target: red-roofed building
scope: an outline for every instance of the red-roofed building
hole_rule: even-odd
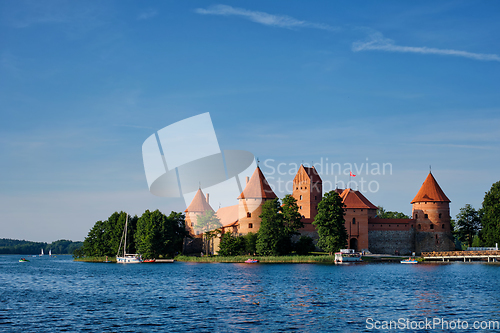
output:
[[[191,203],[185,211],[185,215],[186,229],[191,235],[195,235],[200,233],[195,231],[195,226],[197,221],[197,217],[207,211],[214,211],[210,205],[208,201],[209,201],[209,195],[207,192],[206,198],[201,189],[198,189]]]
[[[246,234],[250,232],[256,233],[260,229],[261,220],[260,216],[262,212],[262,205],[268,200],[272,200],[278,198],[271,188],[258,165],[252,176],[248,181],[243,191],[238,198],[239,202],[238,209],[238,234]]]

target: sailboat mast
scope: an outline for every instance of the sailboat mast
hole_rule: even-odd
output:
[[[126,216],[125,230],[125,234],[124,238],[125,236],[124,245],[124,256],[125,258],[127,244],[127,240],[128,226],[128,212]]]

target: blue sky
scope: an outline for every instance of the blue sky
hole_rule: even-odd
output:
[[[221,149],[248,150],[270,165],[326,161],[333,163],[391,163],[392,174],[363,176],[366,181],[378,182],[378,191],[364,193],[374,204],[411,214],[411,202],[432,166],[433,174],[451,201],[452,217],[468,202],[479,209],[485,192],[500,178],[500,80],[500,3],[489,1],[350,2],[330,1],[236,1],[232,2],[172,1],[1,1],[0,6],[0,177],[1,237],[50,242],[62,238],[82,241],[96,220],[104,220],[117,209],[140,215],[145,209],[185,210],[182,199],[156,197],[148,191],[141,154],[142,143],[154,132],[177,121],[209,111]],[[325,174],[324,180],[336,181]]]

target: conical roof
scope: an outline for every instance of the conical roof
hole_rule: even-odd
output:
[[[430,171],[416,196],[411,202],[411,204],[418,202],[451,202],[442,190],[437,182]]]
[[[185,211],[186,212],[198,212],[213,211],[212,207],[209,204],[206,200],[206,199],[201,189],[198,189],[191,203]]]
[[[278,198],[268,183],[259,167],[257,167],[254,172],[248,183],[247,183],[245,188],[238,198],[239,199],[248,199],[252,198],[259,199],[261,198],[270,199]]]

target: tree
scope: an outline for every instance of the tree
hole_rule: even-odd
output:
[[[297,204],[297,200],[292,196],[288,194],[283,200],[282,207],[283,221],[285,229],[285,233],[290,236],[301,234],[297,231],[305,226],[302,221],[302,217],[299,212],[299,208]]]
[[[315,249],[314,243],[312,238],[308,236],[302,235],[299,239],[295,244],[295,249],[297,254],[302,255],[306,255],[310,252],[314,251]]]
[[[459,214],[457,214],[455,224],[456,235],[459,240],[464,243],[467,243],[469,247],[471,247],[475,236],[481,228],[481,220],[479,214],[470,204],[466,204],[465,207],[461,208]]]
[[[225,232],[221,237],[218,254],[221,256],[234,256],[239,255],[244,253],[244,243],[245,239],[241,236],[239,237],[234,235],[230,232]]]
[[[318,205],[318,213],[315,218],[313,224],[315,225],[318,232],[319,238],[317,245],[331,255],[340,249],[346,246],[348,235],[344,223],[344,212],[342,200],[338,194],[334,191],[331,191],[326,193],[322,200]]]
[[[200,229],[204,234],[203,234],[205,246],[205,252],[207,253],[212,252],[212,240],[219,235],[220,235],[221,231],[217,228],[223,227],[219,219],[216,214],[213,210],[207,210],[202,214],[197,216],[197,222],[195,226],[196,229]]]
[[[257,237],[257,233],[255,233],[250,232],[242,237],[244,238],[244,243],[245,247],[244,249],[244,253],[253,254],[257,252],[256,247]]]
[[[485,195],[480,212],[482,227],[480,234],[480,236],[484,242],[488,246],[495,246],[496,243],[500,243],[500,181],[493,184],[491,188]]]
[[[282,210],[278,199],[274,199],[265,202],[262,207],[262,212],[260,216],[261,220],[261,225],[257,235],[256,248],[258,255],[279,255],[283,253],[283,249],[279,246],[283,244],[283,239],[286,233],[283,218]]]
[[[137,252],[141,253],[146,258],[155,258],[162,253],[163,233],[166,217],[158,210],[151,212],[147,209],[138,220],[137,224],[137,228],[135,236],[136,246]]]
[[[377,209],[377,216],[378,218],[391,219],[409,219],[410,217],[404,213],[392,211],[385,211],[385,210],[382,206],[378,206]]]

